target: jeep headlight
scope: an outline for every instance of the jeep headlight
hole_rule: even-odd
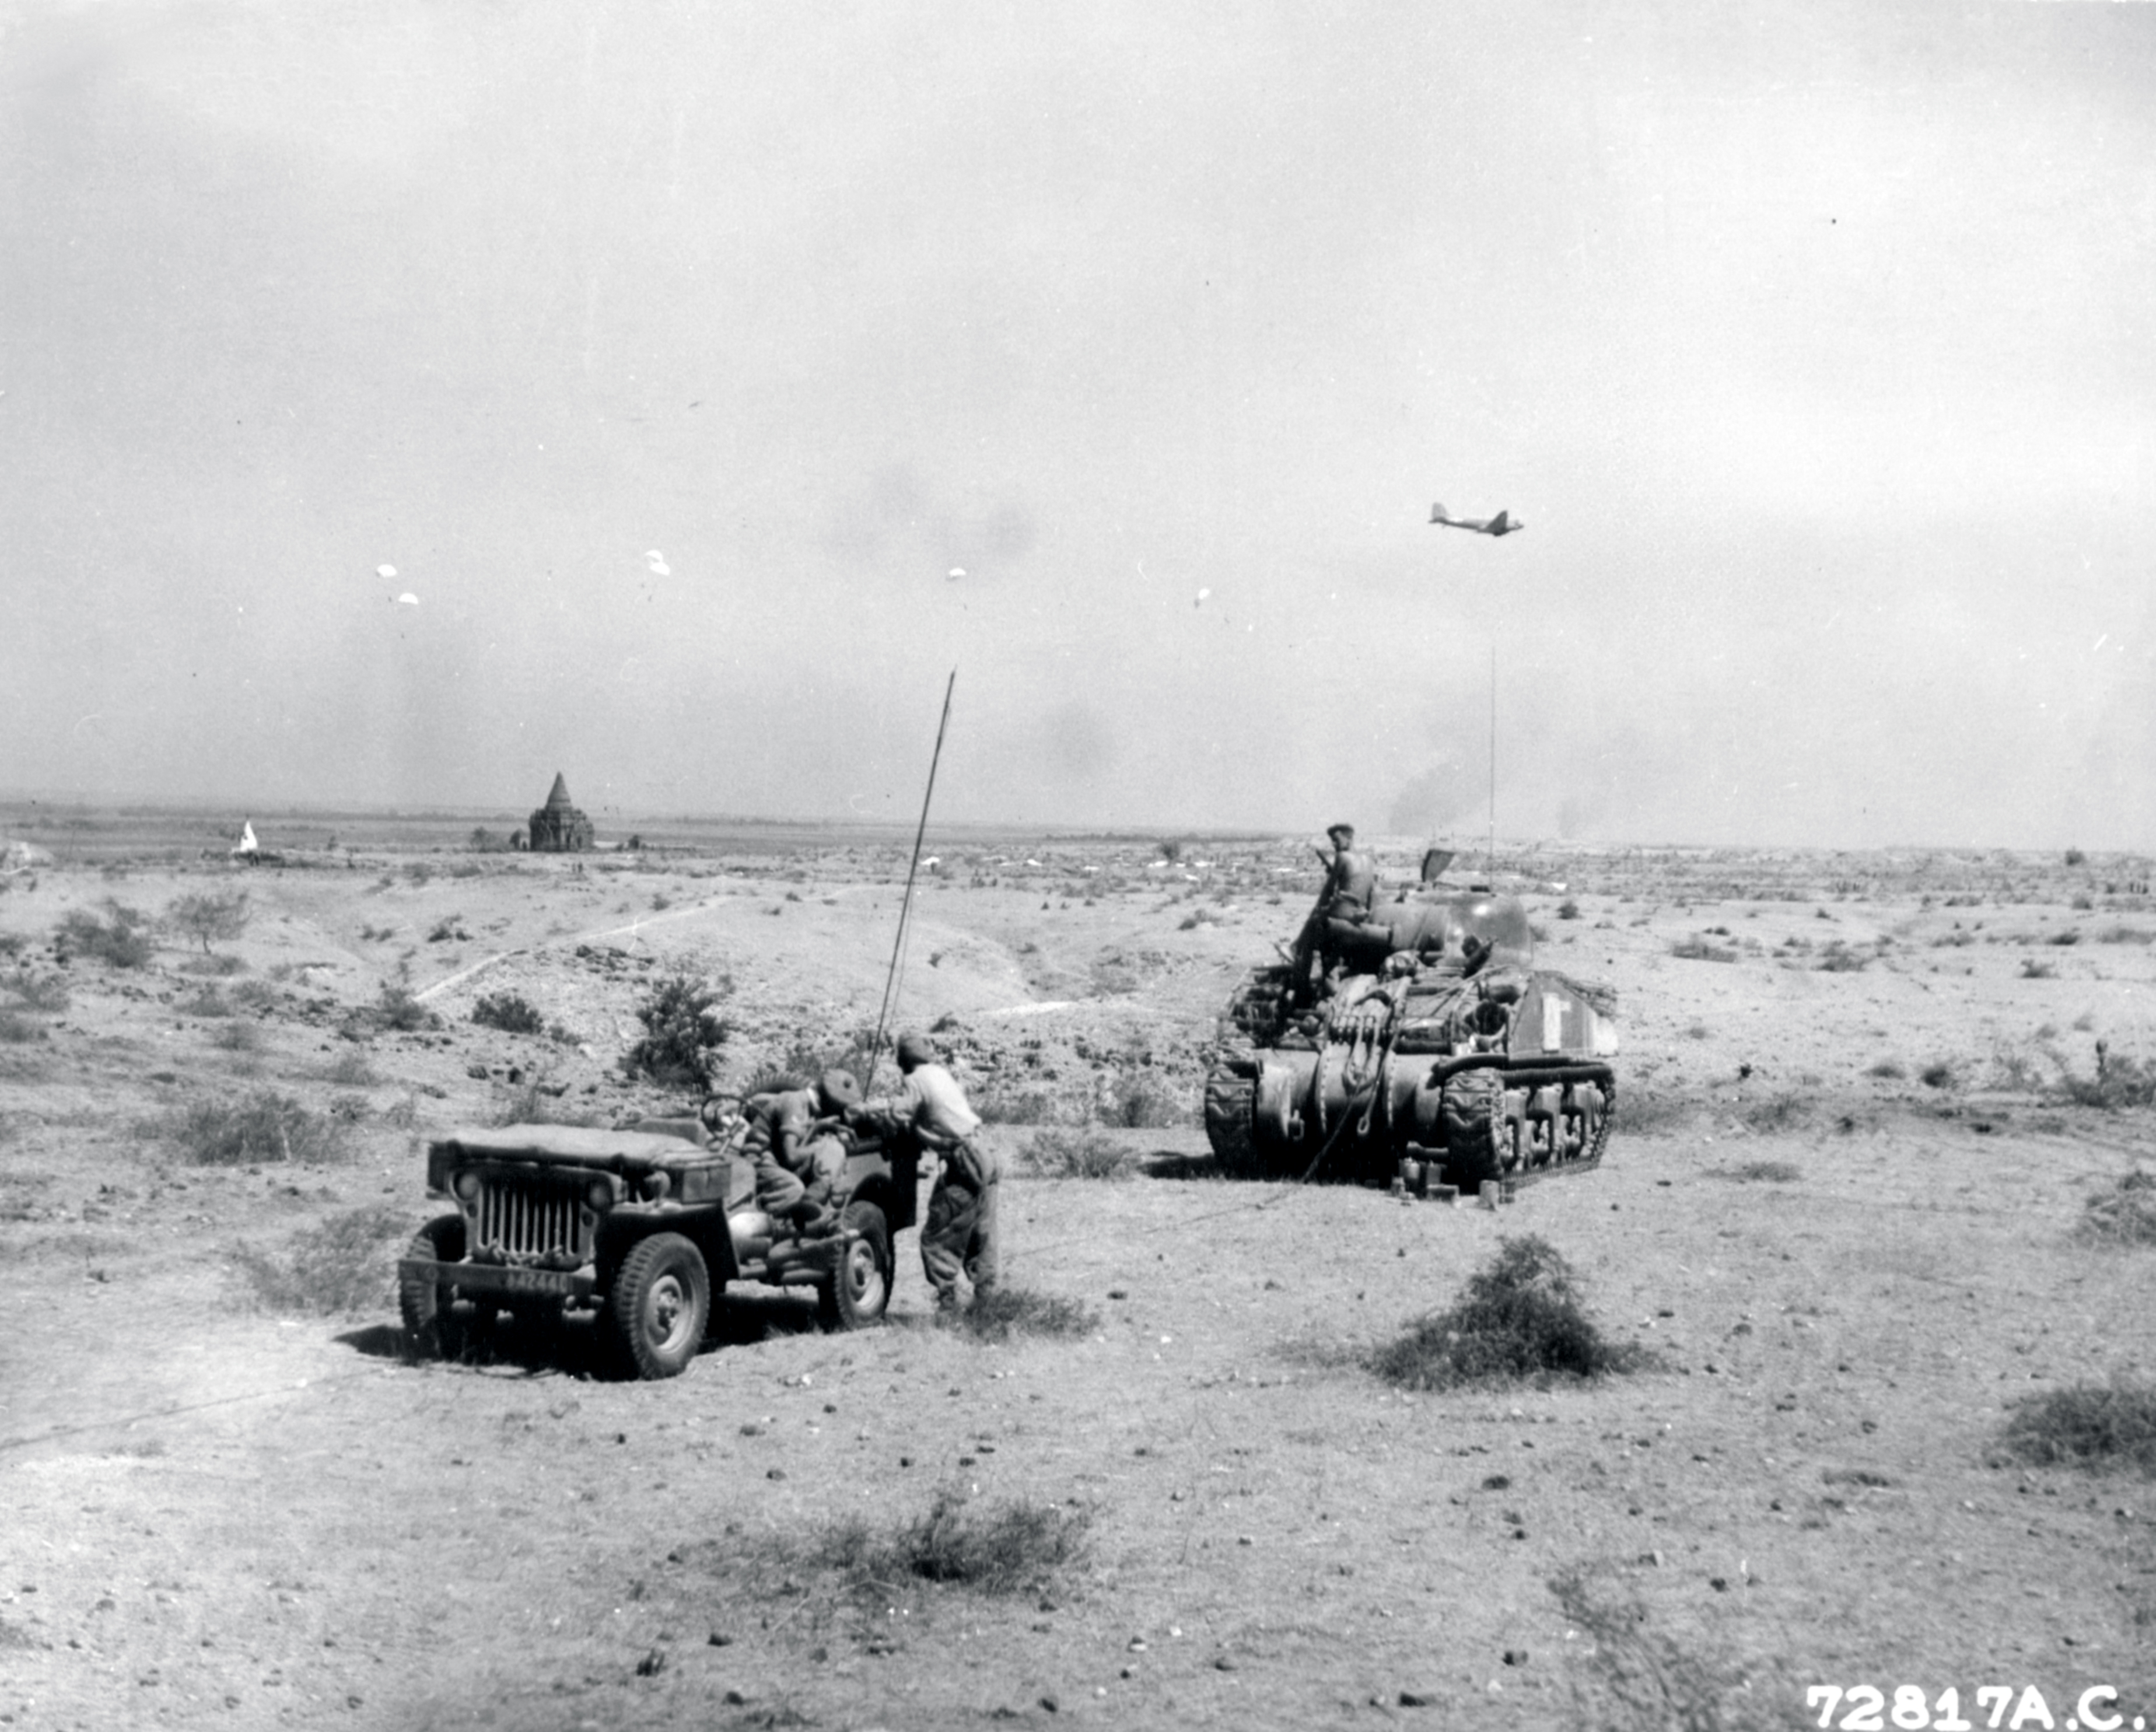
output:
[[[642,1194],[646,1200],[655,1202],[662,1200],[669,1195],[672,1187],[670,1174],[662,1171],[654,1171],[646,1175],[642,1184]]]
[[[467,1170],[458,1174],[454,1182],[454,1192],[460,1200],[468,1202],[476,1198],[480,1189],[480,1176],[475,1172]]]
[[[594,1179],[587,1188],[587,1202],[593,1210],[602,1211],[610,1207],[613,1200],[614,1193],[611,1182],[603,1179]]]

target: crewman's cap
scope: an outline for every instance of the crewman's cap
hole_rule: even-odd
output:
[[[1355,833],[1353,825],[1346,823],[1338,823],[1328,827],[1326,833],[1329,838],[1337,838],[1346,841],[1353,842]]]
[[[924,1036],[908,1031],[900,1036],[896,1047],[897,1060],[902,1069],[910,1069],[920,1064],[932,1061],[935,1057],[934,1049]]]
[[[824,1103],[828,1108],[839,1108],[860,1105],[862,1101],[861,1087],[852,1072],[844,1068],[833,1068],[824,1072],[819,1080],[819,1087]]]

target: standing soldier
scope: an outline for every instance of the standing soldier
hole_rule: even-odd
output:
[[[1334,851],[1319,897],[1296,940],[1292,962],[1293,988],[1298,1002],[1307,999],[1310,992],[1310,965],[1314,953],[1328,960],[1339,946],[1352,939],[1357,928],[1368,917],[1375,898],[1376,874],[1367,854],[1355,849],[1353,825],[1342,822],[1329,827],[1327,834]]]
[[[899,1038],[896,1052],[906,1085],[891,1102],[866,1110],[889,1125],[910,1124],[922,1148],[941,1158],[941,1167],[921,1231],[921,1245],[925,1274],[936,1290],[938,1312],[955,1312],[957,1303],[957,1278],[963,1271],[978,1299],[997,1285],[996,1204],[1001,1169],[994,1153],[974,1139],[982,1121],[968,1102],[963,1088],[923,1036],[908,1032]]]

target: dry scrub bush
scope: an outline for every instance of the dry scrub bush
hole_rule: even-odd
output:
[[[1504,1238],[1492,1262],[1471,1277],[1461,1299],[1449,1309],[1424,1318],[1369,1359],[1369,1369],[1389,1384],[1414,1390],[1443,1390],[1465,1385],[1532,1382],[1543,1385],[1556,1377],[1583,1381],[1635,1369],[1644,1357],[1635,1347],[1608,1342],[1582,1307],[1573,1272],[1559,1251],[1537,1236]]]
[[[596,1113],[581,1113],[562,1107],[558,1098],[562,1092],[562,1085],[550,1083],[543,1077],[533,1077],[499,1094],[489,1122],[496,1128],[523,1124],[554,1124],[588,1127],[606,1123],[604,1116]]]
[[[383,1079],[372,1067],[366,1054],[357,1050],[341,1055],[321,1071],[321,1080],[349,1087],[367,1087],[379,1084]]]
[[[2156,1174],[2138,1168],[2123,1175],[2112,1190],[2090,1199],[2079,1228],[2080,1237],[2100,1244],[2118,1246],[2156,1244]]]
[[[1039,1130],[1028,1140],[1022,1154],[1034,1171],[1051,1178],[1101,1180],[1126,1176],[1132,1165],[1129,1152],[1112,1139],[1086,1126],[1072,1128],[1050,1128]]]
[[[545,1019],[538,1009],[516,993],[507,992],[480,997],[474,1005],[470,1018],[474,1024],[514,1034],[540,1035],[546,1030]]]
[[[1604,1728],[1605,1732],[1748,1732],[1787,1725],[1777,1704],[1794,1697],[1757,1687],[1766,1682],[1747,1675],[1758,1668],[1708,1663],[1696,1637],[1681,1640],[1650,1627],[1649,1607],[1622,1585],[1596,1583],[1584,1570],[1575,1569],[1550,1579],[1549,1586],[1568,1622],[1589,1637],[1573,1680],[1573,1724]]]
[[[1113,1084],[1097,1108],[1097,1118],[1105,1125],[1125,1128],[1165,1128],[1183,1123],[1188,1115],[1180,1102],[1152,1077],[1140,1073],[1124,1076]]]
[[[865,1087],[870,1080],[870,1049],[877,1032],[872,1025],[860,1027],[844,1041],[821,1042],[798,1040],[780,1059],[779,1069],[795,1076],[813,1080],[832,1068],[845,1069]],[[886,1040],[881,1057],[889,1058],[891,1044]]]
[[[631,1074],[644,1074],[663,1084],[704,1086],[708,1081],[710,1061],[729,1032],[726,1024],[714,1013],[732,987],[730,979],[711,984],[682,974],[660,979],[635,1013],[645,1032],[628,1053],[626,1063]]]
[[[1691,1104],[1648,1089],[1628,1086],[1618,1094],[1614,1118],[1629,1133],[1646,1134],[1675,1132],[1690,1123],[1694,1113]]]
[[[205,956],[208,955],[212,940],[231,942],[242,935],[251,920],[248,892],[240,888],[227,893],[198,892],[181,896],[167,906],[164,917],[167,923],[185,935],[198,941]]]
[[[109,917],[103,921],[88,910],[71,909],[63,917],[57,931],[63,951],[89,956],[116,969],[132,969],[147,965],[153,951],[148,915],[109,897],[105,904]]]
[[[1011,1594],[1029,1591],[1081,1556],[1088,1521],[1087,1513],[1003,1500],[986,1504],[968,1501],[951,1488],[939,1491],[928,1512],[899,1530],[890,1555],[911,1576],[931,1582],[961,1585],[986,1594]]]
[[[293,1097],[259,1088],[237,1102],[199,1102],[173,1113],[163,1123],[162,1138],[194,1164],[238,1165],[273,1162],[326,1162],[340,1159],[346,1150],[342,1128],[326,1116],[311,1111]]]
[[[1720,963],[1732,963],[1737,960],[1738,952],[1733,948],[1715,944],[1703,936],[1690,935],[1673,942],[1669,953],[1676,959]]]
[[[45,1033],[44,1025],[33,1019],[11,1010],[0,1010],[0,1044],[26,1044],[43,1038]]]
[[[410,1222],[402,1210],[377,1205],[344,1211],[295,1236],[287,1251],[279,1256],[243,1243],[233,1249],[234,1262],[261,1303],[272,1310],[319,1316],[352,1315],[388,1308],[393,1299],[397,1251],[410,1231]]]
[[[1098,1315],[1078,1301],[1019,1287],[998,1287],[976,1293],[970,1306],[963,1311],[943,1315],[946,1325],[983,1340],[999,1343],[1018,1337],[1064,1339],[1087,1336],[1100,1326]]]
[[[954,1586],[996,1596],[1034,1592],[1085,1555],[1090,1512],[1026,1503],[1012,1499],[974,1500],[948,1487],[939,1489],[926,1513],[892,1527],[880,1528],[858,1516],[836,1519],[806,1534],[788,1530],[756,1538],[729,1538],[721,1549],[729,1580],[767,1581],[820,1575],[831,1596],[884,1603],[911,1583]]]
[[[1797,1180],[1801,1175],[1800,1169],[1792,1163],[1776,1160],[1753,1160],[1732,1167],[1709,1169],[1709,1175],[1740,1182],[1787,1183]]]
[[[1793,1092],[1785,1092],[1747,1107],[1739,1116],[1744,1123],[1757,1133],[1771,1133],[1799,1129],[1810,1123],[1812,1116],[1811,1103],[1803,1096]]]
[[[231,997],[236,1006],[259,1013],[269,1010],[279,1002],[279,996],[274,987],[264,980],[251,979],[239,983],[231,989]]]
[[[2095,1471],[2114,1466],[2129,1467],[2156,1478],[2156,1387],[2122,1379],[2106,1385],[2081,1384],[2015,1401],[2000,1442],[2009,1457],[2038,1466],[2065,1465]]]
[[[983,1123],[1034,1126],[1050,1123],[1054,1118],[1055,1102],[1052,1092],[1045,1087],[1007,1087],[991,1086],[973,1095],[972,1102]]]
[[[0,982],[0,987],[18,1006],[26,1010],[50,1013],[64,1011],[70,1003],[70,990],[66,977],[56,973],[36,976],[26,967],[17,969]]]
[[[383,982],[376,1005],[367,1014],[377,1026],[388,1030],[408,1032],[439,1028],[439,1018],[416,999],[405,983],[394,980]]]
[[[2129,1057],[2100,1055],[2097,1075],[2087,1078],[2063,1067],[2058,1091],[2059,1099],[2072,1104],[2110,1111],[2156,1106],[2156,1061],[2143,1064]]]

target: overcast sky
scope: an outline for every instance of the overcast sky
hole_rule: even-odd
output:
[[[1501,834],[1642,841],[2156,847],[2156,5],[1031,5],[116,4],[0,9],[0,790],[522,809],[561,772],[593,812],[912,817],[948,671],[959,675],[937,809],[949,820],[1480,834],[1486,820],[1493,645]],[[1500,541],[1428,525],[1433,501],[1531,526]]]

